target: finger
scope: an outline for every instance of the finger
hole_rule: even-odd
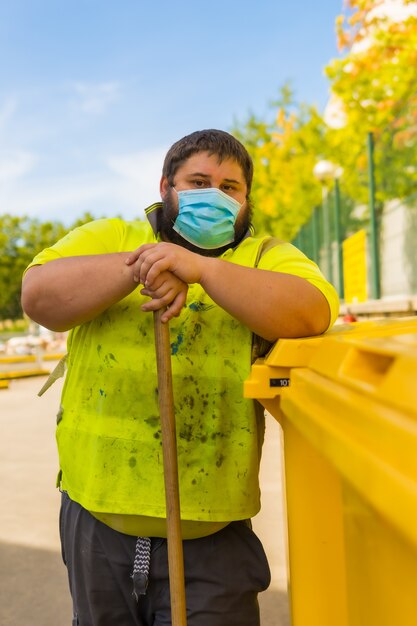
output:
[[[147,287],[154,284],[159,275],[166,271],[170,270],[171,263],[169,258],[165,257],[160,258],[156,255],[152,257],[150,254],[150,257],[142,264],[140,276],[141,281]]]
[[[131,265],[136,261],[137,261],[140,255],[146,250],[148,250],[155,247],[158,244],[152,243],[148,244],[145,244],[141,246],[137,249],[131,252],[126,259],[125,262],[127,265]]]
[[[181,312],[184,307],[186,302],[186,298],[188,289],[186,289],[179,292],[167,309],[161,316],[161,320],[163,323],[167,322],[174,317],[178,317],[181,313]]]
[[[149,295],[159,297],[157,296],[162,295],[168,291],[172,287],[169,282],[165,273],[158,276],[152,284],[146,284],[146,287],[143,288],[152,293],[149,294],[145,293],[142,295]],[[141,292],[142,293],[143,289]]]
[[[169,289],[165,294],[156,296],[155,294],[152,295],[152,299],[146,302],[141,306],[141,310],[145,312],[157,310],[165,306],[169,306],[174,301],[175,297],[175,292],[173,289]]]
[[[141,305],[141,311],[145,312],[152,312],[160,309],[168,305],[162,300],[164,299],[153,298],[151,300]]]
[[[156,299],[160,299],[166,296],[172,289],[169,284],[163,283],[161,286],[155,289],[152,287],[145,287],[140,290],[141,295],[147,296]]]
[[[127,265],[132,265],[137,260],[138,256],[139,255],[135,252],[133,253],[132,253],[126,258],[125,263]]]
[[[157,244],[147,244],[134,251],[125,262],[133,266],[133,277],[136,282],[144,283],[148,271],[152,264],[159,256],[154,254]]]
[[[144,285],[146,284],[147,278],[148,273],[152,266],[153,260],[151,254],[144,253],[140,257],[135,267],[135,272],[137,272],[139,282],[140,282]],[[149,286],[149,282],[148,284],[145,286]]]
[[[145,285],[147,274],[152,265],[152,260],[149,259],[149,255],[146,251],[141,253],[136,261],[133,266],[133,277],[135,281]]]

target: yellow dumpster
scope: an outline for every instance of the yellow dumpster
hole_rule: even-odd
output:
[[[280,340],[266,357],[257,361],[245,386],[245,396],[258,399],[279,421],[283,430],[285,466],[289,569],[289,591],[293,626],[416,626],[417,619],[417,317],[404,320],[371,322],[339,326],[322,337],[297,340]]]

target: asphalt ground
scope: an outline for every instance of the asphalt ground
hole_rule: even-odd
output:
[[[66,570],[61,560],[58,529],[59,493],[55,486],[58,465],[54,434],[55,420],[62,383],[58,382],[40,398],[36,394],[45,381],[45,377],[12,380],[8,389],[0,389],[0,495],[1,499],[0,520],[0,626],[71,626],[71,604],[67,584]],[[286,571],[286,556],[283,526],[281,451],[281,434],[279,426],[272,417],[267,416],[267,428],[261,469],[262,511],[253,521],[254,528],[264,545],[271,566],[272,580],[270,588],[260,596],[262,626],[289,626]]]

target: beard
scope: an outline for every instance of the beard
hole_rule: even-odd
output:
[[[245,208],[238,216],[234,226],[235,236],[233,241],[223,246],[213,249],[207,249],[199,247],[186,240],[178,233],[173,228],[178,212],[178,208],[173,194],[173,190],[169,188],[165,199],[163,203],[163,208],[159,211],[158,218],[158,231],[162,240],[179,245],[191,251],[203,256],[212,257],[217,257],[224,253],[227,249],[235,247],[240,243],[247,233],[251,225],[252,213],[252,204],[250,198],[247,198]]]

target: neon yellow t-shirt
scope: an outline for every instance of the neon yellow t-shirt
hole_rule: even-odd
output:
[[[68,370],[63,392],[57,436],[63,487],[73,499],[112,525],[110,516],[143,516],[162,519],[166,516],[163,477],[152,316],[141,312],[140,305],[147,299],[136,290],[93,320],[73,329],[68,340]],[[201,524],[212,524],[214,529],[228,521],[253,517],[260,508],[258,474],[264,428],[263,413],[255,410],[255,402],[243,398],[243,383],[250,372],[252,333],[222,309],[197,285],[190,285],[186,306],[180,316],[170,322],[171,344],[182,518]],[[142,222],[126,223],[118,218],[92,222],[73,231],[56,244],[37,255],[31,265],[42,264],[61,257],[128,251],[157,240],[149,224]],[[221,258],[239,264],[298,275],[307,279],[324,293],[330,305],[332,323],[337,315],[338,303],[334,289],[322,276],[316,265],[290,244],[283,243],[271,248],[257,261],[260,246],[267,238],[248,237],[235,249],[229,249]]]

